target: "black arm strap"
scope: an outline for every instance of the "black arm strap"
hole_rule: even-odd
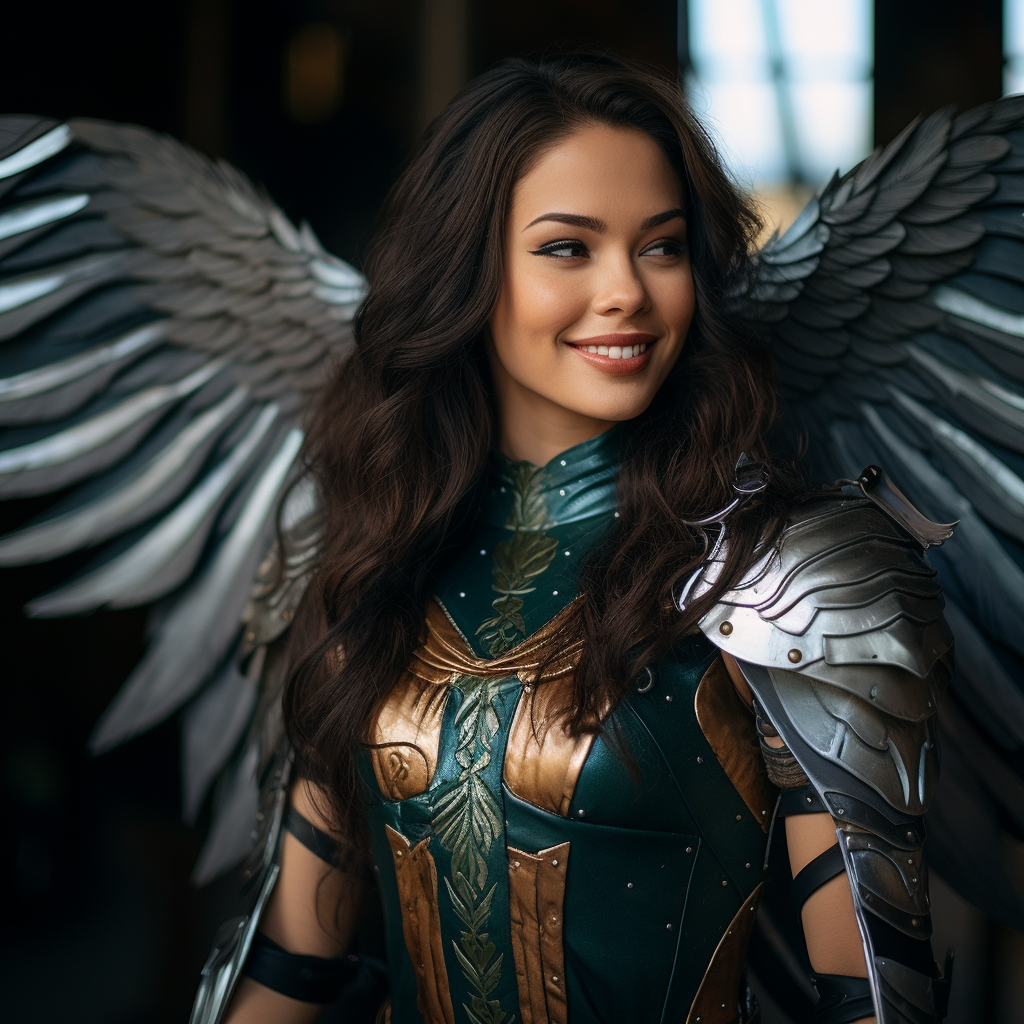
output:
[[[847,1024],[875,1015],[875,1011],[868,979],[840,975],[818,974],[814,979],[819,998],[814,1017],[815,1024]]]
[[[809,784],[804,786],[782,790],[777,816],[782,817],[808,813],[827,813],[827,809],[821,800],[813,786]]]
[[[325,1004],[333,1002],[338,996],[343,986],[358,971],[359,959],[353,955],[330,959],[290,953],[259,931],[253,939],[244,973],[264,986],[291,998],[308,1003]]]
[[[337,859],[337,843],[329,834],[318,828],[306,819],[294,806],[289,806],[284,824],[286,830],[308,849],[321,859],[335,867]]]
[[[790,891],[790,897],[795,908],[799,909],[815,891],[836,876],[843,873],[846,869],[841,850],[837,842],[811,861],[794,877]]]

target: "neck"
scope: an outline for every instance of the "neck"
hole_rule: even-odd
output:
[[[498,449],[513,462],[527,461],[537,466],[544,466],[562,452],[607,431],[616,425],[615,421],[598,420],[572,411],[556,404],[506,378],[497,385],[498,427]]]

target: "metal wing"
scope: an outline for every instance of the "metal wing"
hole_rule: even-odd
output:
[[[929,816],[929,861],[960,893],[997,919],[1024,930],[1024,879],[1014,876],[1003,851],[1024,837],[1024,113],[1024,98],[1018,95],[957,116],[949,109],[913,123],[901,136],[842,177],[835,177],[784,236],[765,247],[756,276],[739,299],[749,313],[772,322],[772,342],[790,422],[807,434],[809,471],[818,483],[858,475],[867,464],[881,465],[924,513],[936,521],[961,521],[951,540],[928,553],[941,578],[957,647],[957,674],[941,712],[943,778]]]
[[[102,751],[150,727],[192,700],[184,734],[188,809],[194,813],[210,783],[229,759],[250,721],[259,673],[240,676],[235,662],[242,617],[259,564],[271,543],[280,498],[297,478],[301,411],[329,365],[351,346],[351,318],[365,286],[355,269],[324,252],[308,226],[298,229],[240,173],[151,130],[96,121],[0,117],[0,499],[53,493],[56,499],[45,515],[0,540],[0,566],[25,565],[92,548],[96,557],[76,578],[29,604],[30,615],[59,616],[158,602],[148,651],[95,729],[93,749]],[[315,512],[308,486],[295,487],[284,514],[288,530],[312,521]],[[222,802],[226,808],[242,799],[229,785]],[[233,768],[241,779],[252,764]]]

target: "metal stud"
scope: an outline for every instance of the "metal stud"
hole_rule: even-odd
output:
[[[553,974],[552,979],[553,983],[557,984],[559,981],[559,977],[554,975]]]
[[[729,884],[727,879],[723,879],[721,883],[722,886],[725,887]]]
[[[733,624],[727,620],[721,623],[719,627],[720,634],[728,636],[733,632]]]
[[[559,863],[557,859],[553,859],[552,862],[552,866],[553,866],[557,867]]]
[[[696,759],[696,760],[698,764],[702,764],[703,762],[703,757],[699,755]]]
[[[799,650],[794,648],[789,651],[787,656],[790,662],[795,664],[802,660],[802,654]]]
[[[666,923],[666,927],[665,925],[667,931],[671,931],[672,929],[672,924],[670,923]]]
[[[627,883],[627,888],[629,889],[633,889],[634,887],[634,883],[630,882]]]
[[[585,817],[585,813],[584,809],[580,808],[577,812],[578,817],[582,818]]]
[[[685,848],[685,852],[689,854],[690,853],[692,852],[692,848],[693,847],[689,846]]]
[[[565,491],[564,489],[560,489],[559,491],[559,495],[561,496],[565,496]]]
[[[739,813],[735,816],[735,820],[738,822],[742,821],[742,817]]]
[[[668,694],[664,697],[667,702],[672,702],[673,698],[672,695]]]
[[[748,862],[745,865],[746,870],[751,868],[751,864],[752,863]]]

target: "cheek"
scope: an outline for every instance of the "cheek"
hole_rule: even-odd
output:
[[[662,282],[660,287],[652,290],[652,297],[659,317],[670,330],[685,336],[695,311],[695,293],[691,276],[688,272],[683,278]]]
[[[578,321],[587,308],[586,296],[579,283],[566,279],[566,274],[556,275],[528,265],[511,267],[491,319],[491,326],[496,348],[504,360],[506,355],[540,361],[564,354],[556,339]]]

